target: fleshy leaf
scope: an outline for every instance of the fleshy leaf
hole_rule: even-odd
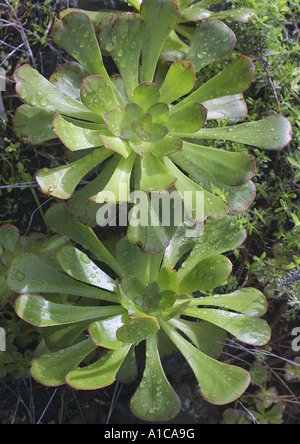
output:
[[[2,246],[4,250],[6,250],[11,253],[13,253],[19,239],[19,232],[18,230],[15,226],[8,224],[4,225],[0,228],[0,246]]]
[[[87,70],[90,75],[100,75],[108,78],[108,75],[104,66],[94,27],[90,19],[86,14],[79,12],[71,12],[55,23],[52,29],[52,37],[54,42],[65,50]]]
[[[168,121],[167,121],[166,125],[171,135],[175,135],[179,136],[184,135],[184,137],[186,133],[193,133],[198,131],[202,128],[206,121],[207,115],[207,111],[205,107],[201,104],[197,102],[189,102],[183,106],[178,109],[171,110]]]
[[[265,345],[269,342],[271,333],[270,328],[266,322],[260,319],[246,316],[241,314],[212,309],[201,309],[189,308],[185,311],[185,315],[201,319],[210,322],[227,331],[242,342],[252,345],[260,346]]]
[[[244,56],[240,56],[236,60],[221,71],[221,72],[201,86],[194,92],[180,102],[175,108],[179,108],[188,102],[195,101],[202,103],[207,101],[225,96],[239,94],[248,89],[252,82],[255,69],[253,62],[248,58]]]
[[[117,338],[116,334],[118,329],[124,325],[129,320],[129,316],[125,313],[120,315],[108,318],[103,320],[97,321],[90,325],[89,329],[89,333],[94,343],[99,346],[109,349],[115,350],[120,348],[123,344]]]
[[[21,256],[17,257],[10,265],[7,278],[7,284],[18,293],[42,293],[49,294],[53,293],[64,294],[72,294],[77,296],[90,298],[100,300],[106,300],[116,302],[117,297],[109,292],[81,283],[58,271],[42,261],[39,257],[30,253],[26,253]]]
[[[124,13],[115,20],[112,26],[111,39],[114,50],[112,55],[125,84],[128,97],[130,97],[134,90],[138,85],[139,63],[140,55],[145,34],[145,24],[141,17],[132,13]]]
[[[171,174],[172,174],[177,178],[177,182],[175,183],[175,187],[183,200],[185,209],[189,219],[199,222],[202,222],[208,218],[217,219],[225,215],[229,210],[229,206],[226,202],[210,193],[209,193],[190,179],[177,168],[170,159],[166,157],[162,157],[162,162]]]
[[[66,273],[75,279],[84,282],[93,286],[101,288],[110,291],[114,292],[116,290],[116,286],[114,280],[105,273],[92,262],[86,254],[75,248],[71,246],[60,249],[58,254],[58,258],[63,269]]]
[[[100,137],[103,133],[103,129],[98,129],[96,125],[96,129],[90,129],[84,128],[80,126],[80,122],[65,118],[59,114],[56,114],[53,123],[53,129],[56,135],[61,141],[69,150],[74,151],[82,150],[102,146],[103,144]],[[104,131],[107,131],[105,127]]]
[[[180,279],[180,283],[179,294],[183,294],[198,291],[204,292],[215,288],[222,284],[227,278],[230,274],[232,270],[232,265],[230,261],[227,257],[223,256],[213,256],[199,262],[193,269],[190,273],[186,274],[184,278]]]
[[[138,105],[146,112],[154,105],[160,100],[160,94],[158,89],[155,84],[150,81],[146,81],[142,83],[134,90],[132,99],[134,103]]]
[[[171,154],[173,154],[182,150],[183,144],[182,140],[180,138],[176,138],[168,136],[167,136],[162,139],[158,141],[155,141],[154,146],[153,154],[158,157],[167,156]]]
[[[36,144],[40,144],[46,141],[51,140],[57,138],[52,128],[52,122],[54,117],[54,113],[46,111],[45,110],[28,105],[21,105],[17,110],[14,116],[13,121],[13,128],[16,135],[20,138],[26,143]]]
[[[91,196],[96,190],[100,190],[104,188],[110,179],[118,164],[120,159],[118,155],[115,155],[109,162],[101,172],[95,179],[91,181],[81,189],[75,193],[67,203],[67,207],[70,214],[73,218],[80,222],[89,226],[89,227],[93,227],[97,225],[97,213],[99,209],[99,205],[89,200]]]
[[[189,46],[180,39],[177,35],[175,31],[171,31],[171,32],[163,48],[161,53],[161,57],[167,60],[174,61],[181,61],[185,59],[189,51]]]
[[[216,221],[208,221],[206,222],[203,235],[199,237],[199,240],[187,259],[178,271],[179,278],[183,279],[187,274],[191,272],[196,265],[205,258],[234,250],[244,242],[246,238],[246,232],[239,225],[239,224],[229,217],[225,217]]]
[[[105,147],[106,148],[115,152],[119,154],[125,158],[128,158],[130,154],[132,151],[128,142],[128,141],[125,140],[118,137],[105,136],[101,136],[101,139]]]
[[[90,111],[80,102],[69,97],[66,93],[62,92],[42,76],[39,72],[28,65],[24,65],[17,71],[16,78],[17,83],[16,88],[17,93],[21,99],[32,106],[40,108],[53,113],[58,113],[79,119],[95,122],[102,122],[101,118]]]
[[[72,163],[51,169],[45,168],[39,171],[36,176],[36,180],[44,193],[62,199],[69,199],[73,193],[76,187],[84,176],[91,170],[113,154],[110,150],[103,149],[97,149],[92,153]]]
[[[233,310],[248,316],[257,317],[261,317],[266,313],[267,309],[267,302],[265,296],[259,291],[253,288],[245,288],[229,294],[220,295],[216,295],[208,297],[202,298],[197,298],[190,302],[190,307],[195,305],[200,306],[212,306],[221,307],[229,310]]]
[[[97,203],[102,203],[106,202],[110,203],[123,202],[128,202],[130,195],[130,182],[131,174],[133,166],[135,159],[135,154],[133,153],[126,159],[122,157],[112,176],[110,180],[102,191],[101,191],[96,195],[89,198],[93,201]],[[107,152],[111,152],[108,149]]]
[[[178,61],[171,65],[164,82],[160,89],[160,101],[172,104],[171,103],[175,101],[181,97],[189,93],[193,88],[195,84],[196,78],[195,70],[193,64],[187,61]]]
[[[147,192],[159,192],[167,190],[173,186],[177,179],[170,173],[168,171],[157,157],[153,156],[151,153],[141,159],[141,171],[140,190]]]
[[[94,320],[104,318],[122,313],[124,310],[121,306],[85,307],[59,304],[48,301],[40,296],[24,294],[17,299],[15,307],[16,312],[20,318],[33,325],[41,327],[60,325],[65,325],[75,323],[89,319]]]
[[[290,122],[287,119],[280,115],[274,115],[259,121],[241,124],[237,126],[212,129],[204,129],[202,133],[198,132],[188,136],[190,137],[205,138],[223,140],[246,144],[260,148],[271,150],[279,150],[286,146],[291,141],[292,135],[292,130]]]
[[[61,349],[61,350],[51,354],[45,354],[36,359],[33,360],[31,366],[31,374],[35,380],[44,385],[53,387],[65,384],[65,377],[69,372],[77,367],[90,353],[94,351],[96,347],[92,341],[88,339],[65,349]]]
[[[126,356],[132,344],[125,344],[118,350],[114,351],[110,351],[97,361],[94,363],[86,367],[80,368],[70,372],[66,377],[66,382],[71,386],[79,390],[96,390],[110,385],[116,380],[116,375]]]
[[[165,103],[158,103],[154,105],[148,110],[148,112],[152,118],[152,122],[154,123],[158,123],[163,124],[167,121],[169,114],[169,108],[167,104]]]
[[[156,281],[158,285],[160,294],[161,293],[168,290],[169,290],[177,294],[179,289],[179,280],[176,271],[172,269],[168,268],[162,268],[159,273]]]
[[[149,154],[153,151],[155,144],[154,146],[154,142],[148,142],[141,140],[133,141],[135,140],[130,140],[129,143],[133,151],[140,156],[143,157]]]
[[[191,62],[197,72],[207,65],[225,56],[232,51],[236,43],[236,37],[232,30],[223,23],[216,20],[207,20],[200,24],[196,31],[193,39],[191,43],[190,50],[186,58],[186,60]]]
[[[191,22],[208,19],[213,13],[210,11],[202,7],[201,3],[192,5],[184,10],[181,15],[180,22]]]
[[[258,13],[255,9],[240,7],[242,8],[238,8],[234,9],[232,8],[228,10],[221,11],[218,13],[214,14],[215,17],[221,19],[233,21],[233,22],[248,23],[252,22],[256,17],[257,17]]]
[[[230,207],[229,215],[235,215],[240,214],[248,209],[253,202],[256,196],[256,188],[255,184],[251,181],[233,190],[229,191],[227,198],[227,202],[229,203]]]
[[[60,203],[53,206],[48,210],[45,216],[48,226],[54,231],[65,235],[72,240],[82,246],[96,256],[100,260],[104,262],[119,275],[123,275],[123,270],[121,266],[112,255],[111,255],[100,241],[91,228],[76,221],[70,216],[64,203]]]
[[[91,20],[94,24],[96,27],[99,23],[101,21],[107,17],[114,16],[115,18],[123,12],[121,11],[114,10],[100,11],[89,11],[76,8],[70,8],[60,11],[59,16],[60,20],[61,19],[63,18],[71,12],[78,12],[86,14]]]
[[[132,346],[127,355],[117,373],[116,377],[117,381],[126,384],[132,383],[136,378],[137,376],[137,368],[135,352],[135,348],[133,347]]]
[[[83,79],[89,75],[87,71],[79,64],[75,62],[68,62],[64,64],[59,65],[55,73],[53,73],[49,80],[55,87],[72,98],[80,102],[81,102],[80,91],[81,86]]]
[[[201,176],[201,170],[206,173],[212,176],[222,183],[231,186],[239,186],[249,181],[254,176],[256,168],[256,164],[254,158],[248,155],[221,150],[188,143],[189,142],[184,142],[182,152],[171,156],[172,160],[185,170],[187,166],[187,171],[190,172],[188,167],[192,164],[195,164],[200,171],[199,173]]]
[[[161,262],[161,255],[149,255],[142,253],[140,249],[136,245],[132,245],[127,238],[123,238],[118,242],[117,247],[117,257],[118,261],[123,267],[125,271],[125,274],[132,275],[136,276],[143,281],[145,285],[156,280],[159,269]]]
[[[66,246],[70,246],[71,242],[66,236],[56,235],[46,239],[41,245],[36,252],[37,256],[42,259],[42,260],[53,268],[55,268],[59,271],[61,271],[61,267],[57,258],[57,254],[60,249]]]
[[[193,343],[198,349],[207,355],[213,358],[217,359],[221,354],[223,350],[227,337],[227,333],[222,329],[210,323],[206,322],[194,322],[186,320],[174,318],[169,321],[172,326],[184,333]]]
[[[130,403],[131,409],[136,416],[146,421],[156,422],[157,421],[168,421],[177,415],[181,407],[181,401],[174,391],[166,377],[161,364],[159,353],[157,347],[157,340],[155,336],[146,341],[147,350],[146,366],[142,380],[137,390],[133,396]]]
[[[117,331],[117,338],[121,341],[125,343],[135,343],[140,342],[150,337],[156,333],[160,328],[158,323],[155,318],[149,317],[142,317],[138,318],[133,318],[131,319],[121,327]]]
[[[93,112],[103,117],[105,113],[112,109],[118,108],[120,106],[115,95],[114,87],[110,81],[106,78],[101,76],[94,75],[92,76],[86,77],[83,81],[81,88],[81,99],[84,105]]]
[[[142,80],[144,81],[153,80],[156,66],[161,50],[170,33],[178,22],[180,15],[180,11],[177,2],[174,0],[144,0],[141,5],[140,13],[146,24],[146,33],[143,45],[142,54]]]
[[[163,328],[185,357],[193,370],[200,386],[201,392],[205,399],[212,404],[220,405],[230,403],[240,397],[248,387],[250,382],[250,376],[248,372],[241,368],[221,363],[207,356],[196,348],[186,340],[167,323],[162,321],[161,324]]]
[[[248,111],[246,103],[244,99],[243,94],[237,94],[235,95],[222,97],[204,102],[203,101],[203,105],[208,111],[207,120],[222,120],[234,123],[246,119]]]
[[[161,223],[154,208],[151,203],[147,193],[137,195],[140,201],[133,209],[130,215],[130,220],[127,235],[130,242],[139,245],[144,253],[149,254],[158,254],[165,250],[169,244],[169,237],[164,227]],[[135,204],[136,200],[134,200]]]

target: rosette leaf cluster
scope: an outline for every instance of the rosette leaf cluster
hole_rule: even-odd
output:
[[[66,383],[79,390],[92,390],[110,385],[116,380],[128,382],[136,378],[135,355],[141,342],[146,341],[146,361],[144,373],[139,386],[131,400],[131,408],[135,415],[147,421],[168,421],[180,411],[181,401],[167,379],[161,361],[163,355],[176,351],[182,353],[196,376],[203,396],[210,402],[216,404],[227,404],[238,398],[248,387],[250,376],[244,369],[218,361],[228,333],[241,341],[253,345],[265,345],[270,337],[270,328],[260,317],[266,312],[267,304],[263,294],[252,288],[245,288],[229,294],[214,294],[213,290],[226,280],[231,271],[231,263],[223,253],[236,248],[245,240],[245,233],[233,219],[227,216],[217,221],[208,221],[203,235],[198,239],[193,239],[193,244],[178,240],[176,231],[165,254],[149,255],[142,253],[138,247],[129,243],[127,238],[121,238],[117,244],[114,254],[109,253],[90,228],[72,220],[63,202],[52,207],[46,215],[49,226],[55,231],[68,236],[79,245],[91,251],[88,255],[72,245],[65,246],[58,251],[59,269],[46,262],[35,254],[24,253],[13,260],[8,273],[7,284],[20,295],[16,302],[15,308],[18,315],[27,322],[37,327],[44,337],[46,349],[44,354],[32,361],[31,372],[33,377],[42,384],[49,386],[59,386]],[[111,271],[104,272],[100,267],[103,260],[111,264]],[[22,274],[24,280],[17,279]]]

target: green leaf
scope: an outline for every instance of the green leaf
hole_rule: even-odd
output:
[[[83,79],[89,75],[87,71],[79,64],[75,62],[68,62],[64,64],[59,65],[55,73],[53,73],[49,80],[57,89],[66,94],[70,97],[77,101],[81,102],[80,91]]]
[[[116,251],[117,255],[118,262],[121,264],[125,271],[125,274],[132,275],[137,277],[143,281],[145,285],[156,280],[159,269],[161,262],[161,255],[149,255],[142,253],[140,249],[136,245],[132,245],[127,238],[123,238],[118,242]]]
[[[76,187],[84,176],[90,171],[113,154],[110,150],[103,149],[97,149],[92,153],[72,163],[51,169],[45,168],[39,171],[36,176],[36,179],[42,191],[46,194],[62,199],[69,199],[73,193]]]
[[[186,136],[186,133],[193,133],[198,131],[202,128],[205,123],[207,115],[207,111],[205,107],[197,102],[189,102],[183,106],[178,109],[174,108],[171,111],[166,125],[171,135],[175,135],[180,137],[182,135]]]
[[[227,336],[226,332],[222,329],[210,323],[206,322],[193,322],[181,319],[173,318],[168,323],[179,330],[187,336],[200,351],[211,357],[215,359],[219,358],[223,350],[226,340]]]
[[[179,279],[185,278],[194,268],[199,262],[208,257],[221,254],[235,249],[241,245],[246,239],[246,231],[242,229],[239,224],[229,217],[225,217],[216,221],[208,221],[206,222],[203,235],[199,237],[199,240],[189,256],[178,271]]]
[[[36,255],[53,268],[58,269],[56,270],[61,271],[61,267],[58,260],[57,255],[58,251],[62,248],[66,246],[70,246],[70,241],[66,236],[56,235],[46,239],[40,246],[36,251]]]
[[[108,75],[104,66],[94,27],[90,19],[86,14],[79,12],[71,12],[55,23],[52,29],[52,37],[54,42],[65,50],[87,70],[90,75],[100,75],[109,79]]]
[[[159,192],[167,190],[173,186],[177,179],[171,174],[168,171],[161,162],[160,160],[151,154],[149,154],[146,156],[141,158],[141,171],[140,190],[147,192]]]
[[[205,129],[200,132],[191,134],[188,136],[191,137],[204,138],[230,141],[249,145],[270,150],[279,150],[286,146],[291,141],[292,135],[292,130],[290,122],[287,119],[280,115],[274,115],[259,121],[241,124],[237,126],[212,129]]]
[[[197,4],[192,5],[184,10],[181,15],[180,22],[192,22],[200,20],[204,20],[210,17],[213,13],[210,11],[204,8],[203,7],[201,3]]]
[[[126,140],[116,137],[105,136],[101,136],[101,139],[105,147],[106,148],[115,152],[119,154],[124,158],[128,158],[131,152],[132,152],[131,148],[129,144]]]
[[[138,155],[142,157],[143,157],[149,154],[153,151],[155,145],[154,143],[156,142],[148,142],[141,140],[138,141],[130,140],[129,143],[133,151]]]
[[[111,317],[103,320],[97,321],[90,325],[89,329],[89,333],[94,343],[99,346],[109,349],[116,350],[120,348],[123,344],[117,338],[116,334],[118,329],[124,325],[129,320],[129,316],[125,313],[120,315]]]
[[[39,257],[30,253],[26,253],[13,260],[8,271],[7,284],[18,293],[47,293],[70,294],[100,300],[105,300],[114,302],[118,301],[116,295],[110,293],[88,285],[81,283],[58,271],[42,261]]]
[[[247,182],[255,175],[256,165],[254,158],[251,156],[240,153],[236,153],[218,149],[211,148],[184,142],[183,145],[183,150],[179,153],[172,155],[171,159],[186,171],[190,172],[188,167],[192,164],[196,165],[200,176],[202,171],[212,176],[222,183],[231,186],[238,186]]]
[[[169,243],[169,237],[164,227],[160,222],[158,215],[153,207],[147,194],[143,193],[138,195],[134,200],[135,205],[131,211],[129,225],[127,235],[130,242],[139,245],[144,253],[149,254],[158,254],[165,250]],[[137,205],[137,199],[139,199],[139,203]]]
[[[58,254],[58,259],[64,271],[70,276],[77,280],[84,282],[93,286],[107,290],[115,293],[116,288],[115,281],[111,278],[92,262],[86,254],[75,248],[71,246],[69,246],[61,249]]]
[[[176,294],[178,294],[179,288],[179,280],[176,272],[174,269],[166,268],[162,268],[159,273],[157,278],[156,281],[158,285],[160,294],[165,291],[171,291],[175,293]]]
[[[250,382],[250,376],[248,372],[241,368],[221,363],[207,356],[196,348],[186,340],[167,323],[161,320],[161,325],[168,335],[177,346],[186,359],[193,370],[200,386],[201,393],[206,400],[213,404],[219,405],[231,403],[242,395],[248,387]]]
[[[152,337],[146,341],[147,348],[146,351],[147,355],[146,360],[146,366],[144,371],[142,380],[137,390],[133,396],[130,403],[131,409],[136,416],[146,421],[156,422],[159,421],[168,421],[177,415],[181,408],[181,401],[174,391],[166,377],[162,367],[158,350],[156,337]]]
[[[256,196],[256,188],[255,184],[251,181],[237,188],[230,191],[226,199],[230,206],[230,210],[228,214],[231,215],[235,215],[240,214],[247,210],[254,200]]]
[[[46,386],[59,386],[65,384],[65,377],[70,371],[75,369],[90,353],[94,351],[96,347],[90,339],[88,339],[70,347],[51,354],[45,354],[36,359],[33,360],[31,366],[31,374],[36,381]]]
[[[164,82],[160,89],[160,101],[168,103],[172,103],[181,97],[189,93],[193,89],[196,80],[196,76],[194,67],[191,62],[185,61],[177,61],[171,65]]]
[[[162,139],[157,141],[155,141],[154,146],[153,154],[158,157],[167,156],[173,154],[182,150],[183,144],[182,140],[179,138],[169,137],[171,136],[167,136]]]
[[[217,219],[225,215],[229,210],[229,206],[226,202],[206,191],[190,179],[177,168],[170,159],[166,157],[162,157],[162,161],[167,170],[177,178],[177,182],[175,183],[175,187],[183,200],[186,213],[188,217],[194,221],[202,222],[208,218]]]
[[[199,262],[193,269],[190,273],[186,274],[184,278],[180,279],[180,283],[179,294],[191,293],[197,291],[203,292],[214,289],[223,283],[227,279],[230,274],[232,270],[232,265],[230,261],[227,257],[223,256],[213,256]]]
[[[194,37],[191,43],[190,49],[187,55],[186,60],[191,62],[194,66],[196,72],[211,63],[223,58],[233,50],[236,43],[236,37],[232,30],[223,23],[216,20],[208,20],[201,23],[196,30]]]
[[[239,56],[234,62],[229,65],[218,74],[198,88],[198,89],[180,102],[175,108],[179,108],[188,102],[195,101],[202,103],[214,99],[226,96],[229,96],[241,93],[248,89],[252,82],[255,69],[253,62],[248,58],[244,56]]]
[[[113,174],[111,178],[103,190],[89,199],[97,203],[105,203],[103,202],[113,203],[128,202],[130,195],[130,180],[133,166],[136,157],[134,153],[130,153],[132,154],[126,159],[122,157],[120,161]]]
[[[115,259],[107,250],[90,227],[84,225],[76,221],[70,216],[64,203],[60,203],[53,206],[48,210],[45,216],[47,224],[52,230],[65,235],[95,255],[100,260],[104,262],[119,275],[123,275],[123,270],[119,263]]]
[[[13,118],[13,127],[14,131],[18,137],[22,139],[25,143],[36,144],[40,144],[46,141],[55,139],[56,137],[52,127],[52,122],[54,117],[54,113],[46,111],[45,110],[28,105],[21,105],[17,110]]]
[[[137,343],[149,338],[155,334],[160,328],[158,323],[155,318],[149,317],[140,317],[138,318],[133,318],[131,319],[121,327],[117,331],[117,338],[121,341],[125,343]]]
[[[242,342],[252,345],[260,346],[265,345],[269,342],[271,333],[268,324],[263,320],[246,316],[241,314],[212,309],[201,309],[189,308],[185,311],[185,315],[198,318],[210,322],[227,331]]]
[[[115,155],[109,162],[101,172],[95,179],[91,181],[81,189],[75,193],[67,203],[68,211],[72,217],[78,221],[91,227],[97,226],[97,213],[99,209],[99,205],[89,200],[91,196],[96,190],[100,190],[104,188],[108,182],[112,175],[119,162],[119,156]]]
[[[114,19],[123,12],[121,11],[116,10],[98,11],[89,11],[76,8],[69,8],[62,10],[59,14],[59,18],[62,19],[71,12],[79,12],[88,15],[88,16],[91,20],[93,22],[94,26],[96,26],[105,18],[113,16]]]
[[[116,380],[116,375],[126,356],[132,344],[124,344],[119,350],[107,352],[104,356],[94,363],[88,366],[70,372],[66,377],[66,381],[70,386],[79,390],[96,390],[110,385]]]
[[[231,8],[228,10],[221,11],[218,13],[214,14],[214,17],[218,18],[222,20],[229,20],[235,22],[245,23],[249,23],[253,21],[253,20],[257,18],[258,13],[256,10],[249,8],[245,8],[241,7],[236,9]]]
[[[142,83],[134,90],[132,98],[133,102],[136,104],[146,112],[160,100],[160,94],[158,89],[154,83],[150,81],[146,81]]]
[[[189,46],[180,39],[177,35],[175,31],[171,31],[171,32],[161,52],[161,57],[167,60],[174,61],[181,61],[185,59],[189,51]]]
[[[135,348],[133,347],[132,346],[127,355],[117,373],[116,377],[117,381],[122,383],[123,384],[127,384],[131,383],[136,379],[137,375],[137,369],[135,353]]]
[[[115,95],[115,91],[113,85],[107,78],[97,75],[92,76],[86,77],[83,81],[81,88],[81,99],[84,105],[93,112],[103,117],[105,113],[112,109],[121,107]]]
[[[96,127],[95,129],[88,129],[80,126],[80,122],[71,120],[60,115],[61,114],[56,114],[53,120],[53,129],[56,135],[60,140],[70,151],[74,151],[83,150],[96,147],[100,147],[104,144],[101,139],[101,136],[106,129],[100,129]]]
[[[226,96],[204,102],[203,101],[203,105],[208,111],[207,120],[220,120],[227,121],[231,123],[235,123],[244,120],[247,116],[248,111],[247,106],[242,93],[230,96]]]
[[[202,298],[196,298],[190,302],[190,307],[195,305],[200,306],[215,306],[224,308],[229,310],[233,310],[241,313],[248,316],[255,317],[261,317],[266,313],[267,309],[267,302],[265,296],[259,291],[253,288],[243,288],[245,289],[238,290],[232,293],[223,295],[216,295],[208,297]]]
[[[102,122],[101,118],[90,111],[80,102],[69,97],[66,93],[62,92],[42,76],[39,72],[28,65],[24,65],[17,71],[16,78],[17,83],[16,87],[16,91],[20,98],[30,105],[44,110],[49,112],[62,114],[79,119],[95,122]]]
[[[154,123],[158,123],[163,124],[167,121],[169,114],[169,108],[167,104],[165,103],[158,103],[154,105],[148,110],[148,112],[152,118],[152,122]]]
[[[126,90],[128,97],[132,96],[133,91],[138,85],[139,65],[140,55],[143,44],[145,33],[145,24],[142,18],[135,14],[127,12],[119,16],[113,23],[111,33],[111,40],[114,49],[112,55],[125,84]]]
[[[142,80],[144,81],[153,80],[156,66],[161,51],[170,33],[178,22],[180,15],[180,11],[176,1],[174,0],[144,0],[141,5],[140,13],[146,24],[146,33],[142,50]]]
[[[87,307],[67,305],[54,303],[47,300],[40,296],[36,296],[31,294],[24,294],[17,299],[15,307],[16,312],[22,319],[31,324],[37,326],[42,327],[71,324],[90,319],[90,320],[94,320],[108,317],[122,313],[125,310],[119,306],[95,307]]]
[[[3,249],[8,251],[9,252],[13,253],[18,241],[19,241],[19,232],[18,230],[15,226],[8,224],[4,225],[0,228],[0,246],[2,245]]]

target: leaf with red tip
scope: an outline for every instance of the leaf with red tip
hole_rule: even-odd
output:
[[[85,13],[77,12],[71,12],[55,23],[52,29],[52,37],[54,42],[65,50],[87,70],[90,75],[100,75],[109,78],[103,63],[102,57],[96,36],[95,29],[91,20]]]
[[[193,64],[187,61],[177,61],[171,65],[163,84],[160,89],[160,100],[170,104],[178,99],[183,96],[189,93],[193,88],[195,84],[196,78],[195,70]]]
[[[99,114],[102,118],[106,112],[112,109],[118,108],[120,106],[115,95],[114,89],[110,81],[108,81],[105,77],[93,75],[93,76],[86,77],[83,81],[81,88],[81,97],[82,101],[86,107],[96,114]]]
[[[43,143],[43,142],[55,139],[56,136],[52,128],[52,122],[54,117],[54,113],[35,107],[28,105],[21,105],[17,110],[13,118],[13,127],[14,131],[18,137],[22,139],[25,143],[29,143],[34,145]]]
[[[232,30],[222,22],[215,20],[207,20],[200,24],[196,30],[194,37],[191,43],[189,52],[187,55],[186,60],[190,61],[193,64],[196,71],[197,72],[205,66],[222,58],[228,54],[233,50],[236,43],[236,37]]]
[[[171,135],[181,136],[187,133],[191,133],[199,131],[206,122],[207,112],[206,108],[201,104],[197,102],[189,102],[184,105],[178,109],[174,108],[170,113],[168,121],[167,120],[166,125]]]

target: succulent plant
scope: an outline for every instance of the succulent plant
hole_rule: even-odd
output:
[[[184,14],[179,10],[191,3],[172,0],[143,0],[140,13],[105,14],[97,25],[83,12],[63,11],[61,19],[54,25],[52,34],[54,42],[68,52],[75,60],[60,66],[49,81],[28,65],[21,67],[16,75],[16,91],[25,104],[18,109],[14,119],[15,132],[26,141],[39,144],[58,137],[67,148],[80,158],[74,161],[52,169],[43,169],[37,173],[36,178],[43,192],[60,199],[69,199],[69,209],[74,218],[85,223],[95,224],[95,213],[102,203],[128,201],[131,187],[149,193],[176,189],[183,199],[185,191],[202,191],[204,195],[204,218],[218,219],[227,213],[236,214],[246,209],[254,199],[255,189],[251,179],[255,173],[255,161],[252,156],[207,146],[207,139],[237,142],[272,150],[280,149],[289,142],[291,130],[289,122],[281,116],[272,116],[257,122],[235,124],[246,117],[248,111],[242,93],[250,86],[254,72],[254,64],[246,57],[240,56],[209,81],[195,88],[196,72],[223,57],[235,47],[235,36],[229,28],[218,20],[203,20],[196,29],[187,55],[169,65],[162,65],[159,60],[166,42]],[[109,75],[103,61],[101,50],[112,58],[118,70],[118,75]],[[97,177],[70,199],[79,183],[91,171],[99,171]],[[228,126],[217,128],[203,127],[212,118],[228,122]],[[186,209],[190,219],[196,219],[193,201]],[[213,194],[214,187],[224,191],[227,201]]]
[[[35,254],[47,263],[51,264],[51,266],[55,268],[58,264],[56,256],[57,251],[64,246],[69,245],[68,239],[64,236],[59,235],[48,238],[44,235],[40,233],[33,233],[28,236],[20,236],[19,231],[15,226],[7,224],[2,226],[0,229],[0,306],[4,306],[8,303],[14,303],[14,298],[16,294],[12,289],[7,286],[6,281],[6,274],[9,267],[14,258],[26,252]],[[23,276],[18,275],[19,278]]]
[[[70,237],[75,243],[90,251],[89,255],[69,244],[59,250],[57,255],[61,268],[54,267],[35,254],[29,253],[22,254],[13,260],[7,276],[7,285],[20,294],[15,306],[16,313],[27,322],[37,327],[43,335],[47,352],[32,361],[31,372],[36,381],[48,386],[58,386],[66,383],[79,390],[94,390],[110,385],[117,379],[123,382],[130,382],[136,377],[135,352],[138,344],[146,341],[146,364],[142,379],[131,401],[131,408],[134,414],[147,421],[167,421],[178,413],[181,407],[180,400],[167,379],[162,366],[161,357],[173,351],[181,352],[191,367],[198,381],[203,396],[213,404],[229,403],[238,398],[248,387],[250,376],[244,369],[218,361],[223,348],[227,333],[248,344],[263,345],[269,341],[270,330],[265,321],[259,319],[266,311],[267,304],[263,294],[252,288],[242,289],[230,294],[213,294],[213,289],[219,286],[231,272],[231,263],[223,253],[236,248],[245,240],[245,233],[229,215],[217,221],[207,221],[203,235],[191,245],[191,240],[186,243],[181,231],[179,243],[177,230],[173,235],[169,246],[165,252],[158,255],[143,254],[138,247],[129,243],[127,238],[121,238],[116,245],[114,254],[108,252],[91,228],[73,220],[68,214],[65,203],[60,203],[53,206],[46,215],[49,226],[55,231]],[[102,271],[99,260],[111,263],[112,270]],[[190,255],[184,255],[191,249]]]

